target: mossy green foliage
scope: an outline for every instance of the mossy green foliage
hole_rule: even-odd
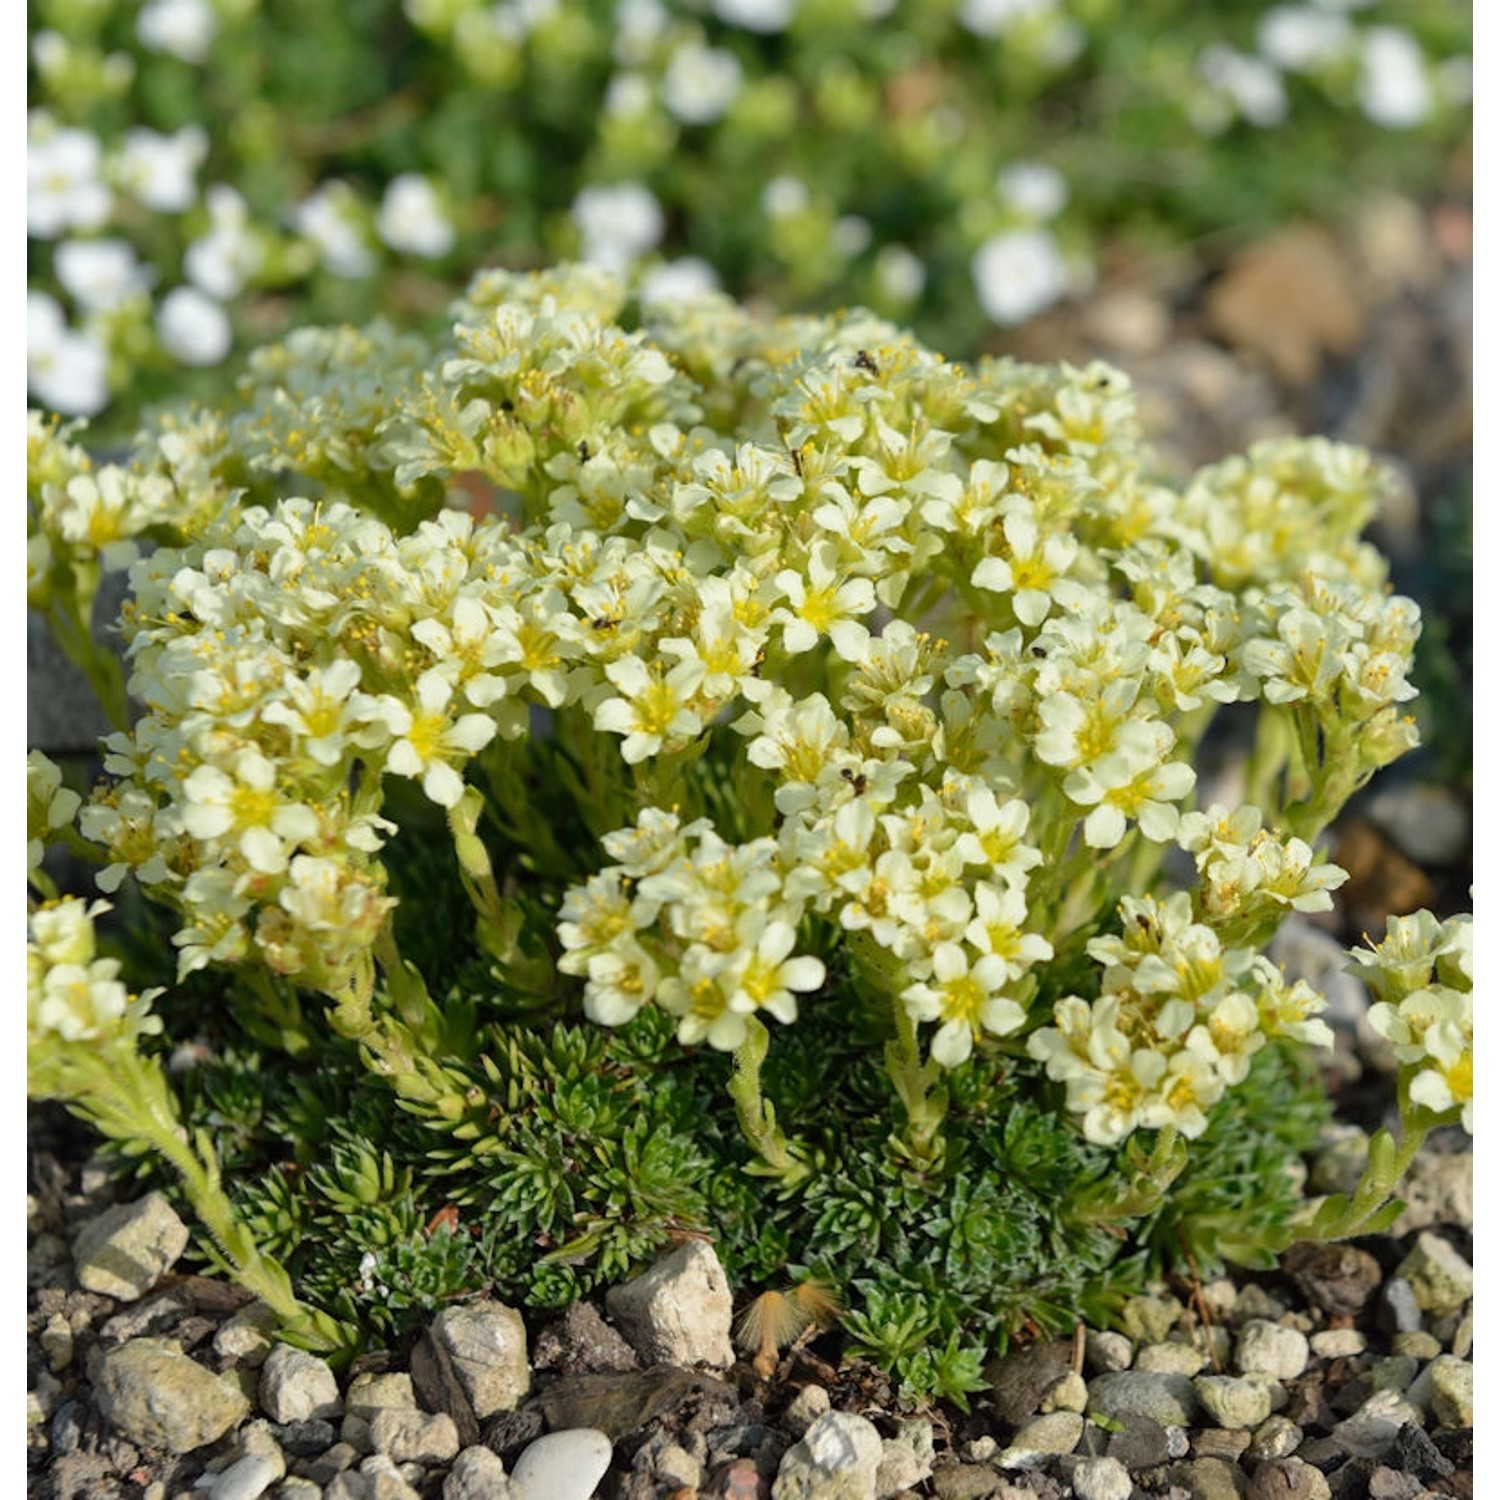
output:
[[[372,1078],[350,1086],[360,1069],[351,1044],[335,1044],[314,1062],[272,1054],[228,1033],[204,1038],[206,1055],[179,1075],[186,1122],[211,1129],[236,1209],[261,1247],[287,1267],[303,1300],[358,1328],[370,1345],[391,1345],[447,1303],[484,1292],[524,1308],[534,1321],[621,1281],[690,1235],[711,1239],[742,1302],[759,1290],[814,1280],[830,1285],[843,1308],[843,1347],[892,1371],[907,1398],[942,1397],[964,1404],[988,1359],[1017,1336],[1068,1332],[1079,1318],[1107,1321],[1122,1299],[1165,1271],[1207,1278],[1231,1259],[1264,1265],[1271,1233],[1299,1207],[1300,1164],[1329,1108],[1305,1061],[1276,1045],[1261,1052],[1246,1083],[1224,1097],[1166,1195],[1142,1182],[1151,1132],[1116,1150],[1089,1144],[1061,1111],[1044,1108],[1040,1064],[994,1049],[953,1075],[942,1166],[917,1172],[904,1159],[891,1128],[887,1081],[871,1038],[824,1006],[777,1039],[761,1082],[784,1127],[811,1148],[819,1169],[795,1191],[759,1176],[727,1094],[729,1057],[676,1044],[671,1018],[653,1007],[619,1030],[536,1018],[460,949],[448,956],[456,978],[443,1011],[467,1019],[470,1040],[445,1071],[470,1105],[460,1121],[423,1119]],[[460,929],[462,895],[430,886],[423,907],[428,932]],[[167,1006],[194,1005],[188,985]]]

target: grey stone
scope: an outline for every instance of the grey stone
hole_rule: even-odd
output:
[[[1127,1412],[1149,1417],[1164,1427],[1190,1425],[1198,1415],[1199,1403],[1191,1379],[1177,1374],[1127,1371],[1097,1376],[1089,1384],[1089,1409],[1106,1417],[1117,1417]]]
[[[136,1337],[171,1337],[180,1323],[192,1314],[193,1302],[186,1288],[172,1287],[129,1303],[105,1322],[99,1331],[101,1343],[121,1343]]]
[[[991,1402],[996,1413],[1002,1421],[1011,1426],[1019,1424],[1038,1410],[1043,1394],[1068,1371],[1072,1353],[1071,1344],[1055,1340],[1006,1353],[986,1366],[984,1374],[991,1386]]]
[[[101,1411],[116,1431],[133,1443],[183,1454],[215,1441],[249,1413],[250,1403],[233,1379],[217,1376],[167,1341],[136,1338],[103,1354],[95,1381],[95,1397]]]
[[[1323,1360],[1358,1355],[1365,1350],[1367,1342],[1363,1333],[1353,1328],[1324,1329],[1311,1335],[1308,1340],[1310,1352]]]
[[[1010,1470],[1037,1468],[1053,1456],[1072,1453],[1078,1445],[1083,1433],[1085,1423],[1082,1414],[1069,1411],[1058,1411],[1034,1417],[1017,1429],[996,1460],[1001,1468]]]
[[[1471,1362],[1449,1355],[1440,1355],[1430,1364],[1431,1396],[1431,1409],[1440,1426],[1453,1428],[1472,1427],[1474,1423],[1474,1370]]]
[[[1447,1224],[1472,1230],[1474,1222],[1474,1173],[1472,1152],[1445,1154],[1426,1150],[1419,1151],[1398,1190],[1406,1207],[1386,1232],[1395,1237],[1403,1237],[1412,1231]]]
[[[1235,1351],[1235,1366],[1242,1374],[1265,1374],[1282,1381],[1294,1380],[1305,1371],[1309,1356],[1308,1337],[1297,1329],[1259,1319],[1252,1319],[1242,1325],[1236,1338]]]
[[[497,1413],[516,1409],[531,1388],[525,1325],[519,1312],[497,1301],[487,1300],[445,1309],[434,1319],[431,1330],[434,1340],[448,1351],[478,1421]]]
[[[249,1424],[239,1435],[236,1444],[239,1453],[228,1465],[213,1476],[204,1487],[207,1500],[256,1500],[285,1475],[286,1463],[281,1449],[262,1421]]]
[[[1076,1500],[1129,1500],[1133,1490],[1133,1484],[1128,1470],[1119,1460],[1105,1456],[1081,1460],[1073,1469],[1071,1480]]]
[[[677,1488],[696,1491],[702,1483],[703,1471],[701,1462],[679,1444],[670,1443],[663,1446],[655,1455],[652,1461],[651,1468],[657,1482],[672,1485]]]
[[[188,1230],[161,1192],[152,1192],[135,1201],[112,1206],[83,1224],[72,1247],[78,1283],[85,1288],[124,1301],[135,1301],[145,1294],[180,1257],[190,1239]]]
[[[109,733],[112,727],[85,675],[56,644],[40,612],[27,610],[27,745],[48,751],[52,756],[67,752],[91,753],[96,750],[101,736]],[[95,603],[94,620],[100,624],[114,618],[127,589],[124,574],[105,574]],[[113,643],[115,638],[105,634],[96,623],[95,640]]]
[[[1417,1304],[1425,1313],[1438,1314],[1458,1311],[1474,1293],[1474,1270],[1450,1243],[1440,1235],[1424,1231],[1419,1235],[1415,1245],[1397,1269],[1397,1275],[1409,1282]]]
[[[1168,1431],[1164,1425],[1137,1413],[1124,1412],[1112,1419],[1113,1430],[1107,1436],[1105,1450],[1106,1455],[1120,1460],[1131,1471],[1159,1466],[1172,1456]]]
[[[916,1486],[932,1475],[935,1456],[933,1424],[923,1418],[910,1418],[900,1422],[895,1438],[883,1440],[881,1461],[876,1476],[877,1500],[884,1500]]]
[[[251,1368],[261,1367],[272,1350],[277,1322],[275,1311],[262,1302],[256,1301],[247,1304],[222,1324],[213,1339],[214,1351],[222,1357]]]
[[[1088,1330],[1085,1341],[1085,1355],[1087,1367],[1096,1374],[1121,1373],[1130,1367],[1133,1356],[1133,1346],[1130,1339],[1123,1334],[1112,1330]]]
[[[831,1411],[813,1422],[801,1439],[783,1454],[771,1492],[773,1500],[875,1500],[877,1476],[884,1450],[879,1433],[869,1421],[852,1413]]]
[[[1235,1464],[1220,1458],[1205,1457],[1192,1459],[1174,1466],[1170,1472],[1172,1483],[1185,1487],[1191,1500],[1245,1500],[1248,1482],[1247,1477]]]
[[[74,1351],[74,1337],[73,1330],[66,1316],[60,1312],[52,1314],[39,1336],[38,1343],[47,1362],[48,1369],[55,1374],[65,1370],[72,1362]]]
[[[532,1366],[538,1370],[556,1370],[565,1374],[618,1372],[640,1368],[637,1356],[617,1330],[606,1323],[593,1303],[580,1301],[573,1304],[558,1321],[543,1328],[536,1339],[531,1358]]]
[[[1261,1382],[1230,1376],[1198,1376],[1193,1383],[1195,1392],[1211,1419],[1223,1427],[1233,1429],[1248,1429],[1256,1427],[1270,1416],[1272,1411],[1272,1395],[1268,1387]]]
[[[1342,1450],[1354,1457],[1381,1459],[1389,1452],[1402,1425],[1411,1421],[1421,1426],[1421,1411],[1402,1395],[1389,1390],[1376,1392],[1353,1414],[1333,1427],[1331,1435]]]
[[[1251,1436],[1250,1431],[1245,1428],[1206,1427],[1196,1430],[1190,1437],[1190,1452],[1195,1457],[1214,1457],[1237,1463],[1248,1447]]]
[[[1087,1384],[1082,1376],[1070,1370],[1045,1391],[1041,1400],[1039,1410],[1044,1413],[1059,1411],[1084,1412],[1087,1407],[1088,1391]]]
[[[1471,823],[1469,810],[1451,790],[1440,786],[1412,783],[1378,790],[1361,805],[1364,815],[1410,859],[1425,867],[1443,867],[1462,857],[1469,843]]]
[[[735,1360],[730,1336],[733,1316],[732,1298],[724,1271],[711,1244],[691,1239],[639,1276],[607,1292],[606,1307],[638,1354],[649,1363],[728,1369]]]
[[[360,1464],[359,1475],[366,1482],[369,1500],[421,1500],[420,1494],[387,1455],[374,1453]]]
[[[485,1446],[476,1445],[464,1449],[457,1456],[444,1481],[441,1500],[509,1500],[510,1488],[504,1465],[500,1457]]]
[[[1304,1436],[1303,1429],[1289,1418],[1279,1414],[1273,1414],[1255,1428],[1245,1454],[1252,1461],[1276,1460],[1288,1457],[1295,1453]]]
[[[932,1480],[934,1492],[939,1500],[986,1500],[990,1497],[1008,1496],[1014,1493],[993,1469],[977,1464],[948,1464],[936,1469]]]
[[[380,1373],[366,1372],[354,1378],[346,1392],[343,1421],[340,1430],[341,1441],[355,1445],[362,1454],[372,1454],[374,1445],[371,1425],[377,1412],[384,1409],[416,1410],[417,1405],[410,1375],[405,1372]]]
[[[313,1458],[329,1450],[337,1441],[337,1432],[332,1422],[324,1419],[309,1419],[305,1421],[277,1424],[274,1430],[274,1435],[285,1453],[297,1458]]]
[[[372,1442],[377,1453],[384,1453],[397,1463],[415,1462],[429,1465],[445,1463],[456,1457],[460,1446],[456,1425],[448,1414],[430,1415],[420,1411],[385,1408],[376,1412],[370,1422]]]
[[[337,1416],[341,1409],[337,1380],[327,1363],[315,1355],[289,1345],[277,1343],[261,1362],[258,1392],[260,1407],[277,1423],[293,1423]]]
[[[1169,1295],[1138,1295],[1127,1298],[1121,1308],[1120,1321],[1124,1332],[1142,1344],[1165,1342],[1181,1316],[1183,1309],[1179,1299]]]
[[[813,1421],[831,1410],[831,1401],[828,1391],[822,1386],[814,1383],[803,1387],[786,1409],[782,1418],[782,1425],[795,1438],[800,1438]]]
[[[1206,1356],[1192,1345],[1177,1339],[1160,1343],[1147,1345],[1138,1350],[1133,1368],[1138,1371],[1157,1373],[1174,1373],[1192,1377],[1198,1375],[1207,1363]]]
[[[1385,1281],[1380,1291],[1382,1322],[1392,1333],[1416,1331],[1422,1327],[1422,1311],[1410,1282],[1402,1275],[1397,1274]]]
[[[588,1500],[610,1466],[613,1447],[607,1435],[595,1429],[569,1429],[547,1434],[528,1445],[515,1462],[510,1478],[509,1495],[512,1500]]]
[[[1426,1330],[1416,1330],[1410,1332],[1398,1333],[1391,1339],[1391,1350],[1394,1355],[1411,1357],[1421,1362],[1430,1361],[1443,1352],[1441,1342]]]
[[[311,1480],[296,1476],[289,1476],[284,1478],[275,1491],[272,1500],[323,1500],[323,1488]]]
[[[1283,1456],[1259,1465],[1251,1475],[1247,1490],[1247,1500],[1331,1500],[1331,1491],[1327,1480],[1319,1469],[1297,1457]]]

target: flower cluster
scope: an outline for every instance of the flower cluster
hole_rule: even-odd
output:
[[[1161,216],[1190,234],[1217,227],[1207,183],[1228,178],[1269,197],[1266,215],[1313,210],[1369,156],[1387,187],[1392,165],[1367,123],[1411,137],[1401,164],[1422,187],[1466,130],[1470,88],[1468,12],[1454,0],[1422,7],[1264,4],[1231,19],[1182,3],[1149,27],[1117,0],[966,0],[959,5],[840,0],[830,10],[789,0],[620,0],[604,19],[586,0],[379,0],[358,28],[310,12],[284,16],[252,0],[151,0],[146,5],[44,0],[28,9],[28,388],[41,406],[84,415],[178,390],[223,390],[217,372],[234,349],[296,324],[384,316],[417,324],[442,307],[441,277],[498,250],[517,264],[570,255],[636,279],[648,303],[715,286],[775,292],[781,305],[872,305],[967,355],[979,330],[1019,323],[1090,281],[1098,242],[1123,217]],[[1129,167],[1173,129],[1184,143],[1169,178]],[[1249,171],[1286,129],[1297,129],[1301,150]],[[1038,107],[1056,88],[1068,89],[1065,112]],[[1102,135],[1124,159],[1094,149]]]
[[[78,818],[105,853],[107,890],[128,872],[177,913],[181,972],[215,962],[255,966],[338,999],[369,994],[392,927],[385,863],[392,785],[406,781],[446,816],[494,953],[515,956],[484,833],[499,829],[559,879],[550,947],[593,1020],[619,1026],[653,1003],[677,1017],[680,1041],[742,1050],[763,1013],[783,1024],[854,989],[909,1041],[911,1089],[919,1036],[938,1070],[998,1047],[1044,1060],[1094,1141],[1170,1124],[1190,1136],[1268,1040],[1324,1041],[1317,995],[1257,955],[1286,911],[1325,909],[1343,873],[1316,856],[1316,837],[1354,786],[1414,739],[1398,711],[1418,618],[1356,536],[1382,494],[1382,471],[1338,444],[1282,441],[1196,476],[1180,496],[1155,479],[1125,376],[1107,366],[953,365],[870,313],[760,321],[713,291],[645,309],[640,328],[621,327],[625,285],[596,267],[477,277],[439,348],[383,330],[309,330],[257,354],[235,410],[167,416],[126,465],[94,471],[66,433],[39,424],[30,447],[37,550],[65,548],[97,496],[117,496],[89,545],[164,542],[134,563],[124,620],[138,721],[106,742],[108,777]],[[1254,802],[1195,810],[1195,748],[1220,706],[1260,715]],[[1145,893],[1174,845],[1195,857],[1189,889],[1160,899]],[[568,848],[550,821],[546,798],[566,798],[584,840]],[[1098,989],[1061,998],[1091,958]]]
[[[1379,998],[1370,1011],[1371,1025],[1391,1043],[1405,1080],[1410,1102],[1443,1116],[1456,1110],[1466,1130],[1473,1131],[1473,920],[1464,914],[1441,922],[1424,910],[1409,917],[1388,917],[1386,935],[1380,943],[1350,951],[1355,970]]]
[[[161,1019],[149,1014],[149,1007],[159,989],[132,996],[119,978],[119,960],[98,956],[94,921],[110,910],[109,903],[69,897],[39,905],[28,913],[27,956],[28,1040],[33,1047],[59,1043],[98,1043],[107,1039],[124,1039],[161,1030]]]

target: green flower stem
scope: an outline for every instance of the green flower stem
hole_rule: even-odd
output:
[[[947,1147],[941,1129],[948,1107],[948,1091],[941,1083],[942,1069],[934,1060],[922,1061],[915,1019],[897,997],[891,1001],[896,1035],[885,1046],[886,1069],[907,1117],[905,1133],[899,1144],[903,1155],[922,1171],[941,1167]]]
[[[759,1175],[775,1176],[786,1189],[795,1189],[811,1176],[813,1169],[795,1143],[789,1142],[776,1121],[774,1106],[762,1096],[760,1085],[761,1068],[769,1047],[769,1032],[754,1015],[746,1018],[747,1036],[734,1053],[734,1071],[728,1087],[743,1134],[761,1159],[761,1163],[749,1169]]]
[[[1278,784],[1286,768],[1290,750],[1291,730],[1287,711],[1265,703],[1260,709],[1256,721],[1254,741],[1246,770],[1245,802],[1265,810],[1267,824],[1274,825],[1280,821],[1283,803]]]
[[[326,1314],[308,1308],[295,1297],[288,1272],[274,1259],[262,1253],[237,1217],[223,1188],[209,1133],[201,1131],[191,1139],[179,1120],[176,1103],[159,1060],[142,1057],[131,1040],[116,1038],[102,1045],[58,1042],[45,1049],[46,1057],[28,1059],[28,1092],[63,1100],[72,1111],[133,1153],[154,1150],[177,1171],[195,1215],[212,1238],[213,1257],[238,1284],[273,1310],[285,1334],[302,1348],[333,1354],[352,1346],[350,1331]]]
[[[51,635],[68,660],[83,674],[113,729],[126,732],[130,724],[129,703],[124,668],[118,657],[95,638],[91,626],[93,601],[97,588],[97,568],[92,583],[80,582],[74,595],[66,600],[60,592],[47,610],[45,616]]]

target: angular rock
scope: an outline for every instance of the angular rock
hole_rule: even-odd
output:
[[[871,1422],[854,1414],[832,1411],[814,1421],[800,1441],[784,1453],[772,1489],[772,1500],[875,1500],[877,1475],[883,1452],[880,1435]]]
[[[1127,1371],[1095,1377],[1089,1384],[1089,1410],[1111,1418],[1131,1413],[1148,1417],[1165,1427],[1190,1425],[1198,1413],[1199,1403],[1192,1381],[1182,1375]]]
[[[1381,1284],[1382,1272],[1380,1265],[1369,1252],[1347,1244],[1324,1244],[1302,1242],[1292,1246],[1283,1257],[1281,1264],[1303,1293],[1314,1305],[1335,1316],[1358,1314]]]
[[[1084,1419],[1081,1414],[1069,1411],[1060,1411],[1034,1417],[1016,1430],[1008,1446],[1003,1449],[996,1461],[1001,1468],[1011,1470],[1041,1467],[1052,1456],[1072,1453],[1078,1445],[1084,1431]]]
[[[473,1445],[462,1450],[457,1456],[444,1481],[441,1500],[509,1500],[509,1482],[503,1462],[498,1455],[482,1445]]]
[[[447,1463],[456,1456],[460,1446],[457,1430],[452,1418],[444,1414],[431,1415],[420,1411],[386,1408],[376,1412],[370,1423],[372,1442],[377,1453],[387,1454],[396,1464],[413,1462],[428,1465]]]
[[[1193,1377],[1200,1373],[1207,1362],[1206,1356],[1190,1344],[1177,1340],[1170,1340],[1162,1343],[1146,1345],[1138,1351],[1133,1367],[1137,1371],[1153,1373],[1173,1373]]]
[[[1363,814],[1407,857],[1426,868],[1442,867],[1462,857],[1470,844],[1471,814],[1462,801],[1449,788],[1413,783],[1379,790],[1361,805]]]
[[[1430,1314],[1456,1312],[1474,1294],[1474,1270],[1450,1243],[1440,1235],[1424,1231],[1419,1235],[1415,1245],[1397,1269],[1397,1274],[1410,1284],[1418,1307]]]
[[[1073,1347],[1066,1341],[1050,1341],[1007,1353],[987,1366],[984,1373],[991,1386],[991,1399],[996,1415],[1008,1425],[1015,1426],[1038,1411],[1043,1394],[1069,1370]]]
[[[1248,1478],[1235,1464],[1220,1458],[1193,1458],[1173,1466],[1170,1472],[1172,1482],[1185,1488],[1193,1500],[1243,1500],[1247,1493]]]
[[[1434,1417],[1441,1426],[1452,1428],[1472,1427],[1474,1423],[1474,1369],[1471,1362],[1440,1354],[1431,1364],[1431,1404]]]
[[[704,1365],[725,1370],[735,1362],[730,1336],[733,1314],[732,1298],[724,1272],[712,1245],[691,1239],[639,1276],[607,1292],[606,1307],[643,1361],[680,1366]]]
[[[979,1464],[949,1464],[936,1469],[933,1479],[933,1488],[938,1500],[985,1500],[989,1497],[1014,1493],[993,1469]]]
[[[1294,1380],[1306,1370],[1310,1350],[1307,1336],[1295,1328],[1253,1318],[1241,1326],[1235,1342],[1235,1366],[1241,1374],[1263,1374],[1282,1381]]]
[[[681,1405],[696,1391],[722,1389],[721,1383],[672,1366],[658,1366],[640,1373],[588,1375],[566,1378],[544,1389],[522,1414],[540,1411],[550,1428],[594,1428],[605,1432],[614,1442]],[[495,1445],[487,1427],[486,1442]]]
[[[365,1481],[368,1500],[421,1500],[420,1494],[407,1481],[390,1458],[382,1454],[374,1454],[364,1460],[359,1469],[359,1476]]]
[[[116,1431],[133,1443],[183,1454],[215,1441],[248,1414],[251,1404],[232,1378],[216,1376],[168,1341],[137,1338],[104,1353],[95,1381],[95,1398],[102,1413]]]
[[[781,1424],[795,1438],[800,1438],[814,1421],[831,1410],[831,1399],[827,1390],[822,1385],[810,1384],[801,1389],[782,1415]]]
[[[222,1357],[250,1368],[260,1367],[272,1351],[276,1324],[276,1313],[264,1303],[256,1301],[245,1305],[222,1324],[213,1339],[214,1351]]]
[[[1140,1413],[1124,1412],[1113,1419],[1117,1429],[1108,1434],[1104,1455],[1119,1459],[1132,1472],[1161,1465],[1172,1456],[1169,1435],[1164,1425]]]
[[[1374,1394],[1352,1415],[1334,1426],[1331,1435],[1340,1447],[1352,1457],[1382,1459],[1391,1451],[1401,1427],[1409,1421],[1421,1426],[1421,1411],[1401,1395],[1393,1391],[1379,1391]]]
[[[569,1429],[548,1434],[532,1442],[515,1462],[510,1477],[509,1500],[589,1500],[609,1467],[613,1451],[610,1439],[602,1432],[590,1429]]]
[[[935,1454],[932,1423],[922,1419],[909,1419],[900,1424],[896,1437],[883,1441],[881,1458],[876,1477],[876,1500],[886,1500],[916,1487],[932,1475]]]
[[[416,1410],[416,1403],[410,1375],[404,1372],[381,1373],[367,1372],[354,1377],[346,1393],[344,1418],[340,1430],[341,1441],[355,1445],[361,1453],[370,1454],[373,1450],[372,1423],[377,1412],[384,1409]]]
[[[1257,1427],[1246,1450],[1246,1457],[1253,1462],[1276,1460],[1288,1457],[1295,1453],[1304,1438],[1303,1429],[1287,1417],[1274,1413]]]
[[[482,1431],[457,1365],[448,1349],[433,1337],[431,1329],[423,1329],[411,1350],[409,1369],[418,1403],[426,1411],[446,1414],[453,1421],[461,1449],[480,1444]]]
[[[532,1353],[532,1365],[538,1370],[556,1370],[564,1374],[619,1372],[639,1368],[639,1359],[619,1332],[606,1322],[592,1302],[580,1301],[573,1304],[558,1321],[541,1330]]]
[[[1087,1384],[1082,1376],[1070,1370],[1043,1393],[1039,1409],[1043,1413],[1061,1411],[1084,1412],[1087,1407],[1088,1391]]]
[[[1259,1464],[1251,1475],[1247,1489],[1247,1500],[1332,1500],[1328,1481],[1320,1470],[1296,1457],[1286,1456]]]
[[[189,1240],[189,1231],[161,1192],[152,1192],[133,1202],[114,1205],[86,1222],[79,1231],[72,1247],[77,1280],[83,1288],[129,1302],[141,1298],[181,1256]]]
[[[497,1301],[487,1300],[444,1309],[430,1327],[434,1339],[451,1357],[478,1421],[497,1413],[515,1409],[531,1388],[525,1325],[519,1312]]]
[[[294,1423],[337,1416],[342,1410],[337,1380],[325,1360],[300,1349],[278,1342],[261,1363],[258,1396],[261,1407],[272,1420],[279,1423]]]
[[[1272,1396],[1268,1387],[1260,1382],[1229,1376],[1199,1376],[1194,1381],[1193,1388],[1210,1418],[1226,1429],[1251,1429],[1257,1427],[1272,1414]]]
[[[1133,1490],[1133,1485],[1129,1472],[1124,1465],[1116,1459],[1106,1456],[1081,1460],[1073,1469],[1071,1479],[1076,1500],[1130,1500]]]

